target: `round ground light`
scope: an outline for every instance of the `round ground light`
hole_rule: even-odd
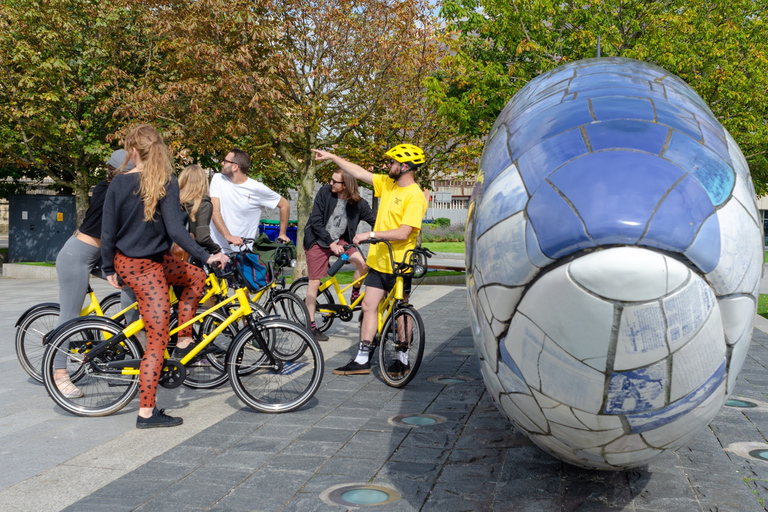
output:
[[[725,406],[731,407],[744,408],[752,408],[759,407],[754,403],[749,401],[738,399],[729,399],[725,401]]]
[[[445,422],[446,418],[437,415],[425,414],[405,414],[392,417],[388,419],[388,423],[394,426],[400,426],[415,427],[436,425]]]
[[[453,376],[443,375],[435,375],[427,378],[428,381],[441,384],[447,385],[460,384],[474,380],[470,377],[462,376],[451,375]]]
[[[751,457],[765,461],[768,461],[768,449],[760,449],[756,450],[753,450],[748,453]]]
[[[399,493],[393,489],[382,486],[363,483],[353,483],[334,486],[321,493],[321,499],[327,503],[349,507],[366,507],[390,504],[402,498]]]

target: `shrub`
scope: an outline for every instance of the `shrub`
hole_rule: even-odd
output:
[[[435,224],[423,224],[421,234],[423,243],[436,242],[464,242],[465,226],[463,225],[457,225],[453,226],[449,225],[443,226],[438,226]]]
[[[450,226],[451,222],[449,218],[435,218],[433,224],[434,226],[439,227]]]

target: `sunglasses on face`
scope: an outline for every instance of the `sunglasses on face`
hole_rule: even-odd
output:
[[[222,164],[229,163],[235,165],[236,165],[236,163],[230,160],[227,160],[226,158],[222,160]]]
[[[343,181],[337,181],[332,178],[330,180],[330,184],[332,185],[336,184],[340,184],[340,185],[344,183]]]

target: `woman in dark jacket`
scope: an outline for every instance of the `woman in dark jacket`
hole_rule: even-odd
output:
[[[344,245],[350,243],[354,237],[360,220],[364,220],[373,227],[375,223],[375,214],[365,200],[360,197],[356,180],[350,175],[337,170],[331,177],[330,184],[322,187],[315,198],[312,211],[304,233],[304,246],[308,269],[308,285],[305,300],[310,318],[314,319],[317,293],[321,279],[327,276],[328,264],[331,255],[341,256],[345,252]],[[360,252],[351,247],[347,252],[350,261],[355,267],[354,279],[357,279],[367,272],[367,266]],[[319,331],[312,321],[312,334],[317,341],[325,341],[329,338]],[[354,286],[350,301],[354,301],[359,296],[360,288]]]
[[[220,247],[212,240],[210,232],[210,224],[213,210],[209,195],[209,187],[206,174],[200,165],[195,164],[185,167],[179,177],[180,199],[182,210],[186,213],[188,220],[188,230],[198,244],[204,248],[210,254],[215,254],[221,251]]]

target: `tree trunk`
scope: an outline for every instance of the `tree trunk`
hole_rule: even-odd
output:
[[[75,193],[76,201],[77,225],[79,227],[83,220],[90,203],[89,193],[91,188],[88,179],[88,170],[83,171],[77,171],[75,175],[75,180],[73,187]]]
[[[315,175],[316,167],[314,158],[312,157],[303,162],[304,169],[301,175],[302,177],[298,189],[297,209],[298,213],[297,254],[297,265],[294,271],[294,278],[304,277],[307,276],[307,270],[306,259],[303,247],[304,233],[304,229],[307,224],[313,205],[313,198],[315,183]]]

